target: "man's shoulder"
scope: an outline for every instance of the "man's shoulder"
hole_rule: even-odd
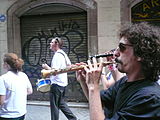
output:
[[[134,89],[132,90],[134,91],[132,97],[133,98],[136,100],[139,99],[143,99],[148,100],[146,99],[151,100],[156,100],[157,102],[157,99],[160,103],[160,84],[159,86],[156,82],[148,81],[142,81],[134,85],[133,86]]]
[[[13,73],[10,71],[7,72],[0,76],[0,78],[4,78],[12,76]]]
[[[64,57],[65,55],[63,52],[57,51],[54,56],[55,57]]]
[[[125,83],[128,79],[128,77],[126,76],[122,76],[124,77],[120,78],[120,80],[119,80],[114,84],[116,85],[120,85]]]
[[[156,82],[150,82],[152,83],[148,84],[141,89],[142,93],[149,94],[156,94],[160,96],[160,85]]]
[[[57,55],[66,56],[67,55],[63,50],[59,50],[55,53],[57,53]]]

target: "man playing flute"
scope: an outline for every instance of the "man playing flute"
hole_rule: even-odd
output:
[[[97,66],[97,62],[95,58],[93,58],[93,66],[89,60],[88,62],[89,67],[84,67],[84,70],[77,71],[77,79],[80,83],[85,94],[89,101],[90,117],[91,120],[160,120],[160,87],[157,82],[160,71],[160,33],[159,29],[145,23],[139,23],[135,24],[130,24],[123,26],[120,30],[119,36],[120,40],[119,39],[119,44],[114,54],[117,64],[117,69],[121,72],[127,74],[119,80],[112,86],[109,89],[100,91],[99,85],[101,73],[102,71],[103,65],[101,64]]]

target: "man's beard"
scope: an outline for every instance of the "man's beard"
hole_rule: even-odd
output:
[[[117,58],[115,60],[117,64],[116,66],[119,71],[123,73],[125,72],[122,70],[122,68],[123,62]],[[121,65],[121,67],[117,67],[120,65]],[[119,65],[118,66],[118,64],[119,64]]]
[[[117,58],[115,58],[116,63],[120,63],[122,66],[123,62]]]

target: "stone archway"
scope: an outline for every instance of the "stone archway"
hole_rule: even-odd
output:
[[[136,4],[142,1],[143,0],[121,0],[120,4],[121,14],[121,23],[123,24],[127,22],[131,22],[131,8]]]
[[[151,24],[158,26],[160,26],[159,22],[160,20],[160,14],[159,16],[160,10],[159,11],[160,4],[160,0],[145,0],[147,1],[139,0],[131,0],[125,1],[127,0],[121,0],[121,22],[122,24],[126,22],[143,22],[141,21],[149,22]]]
[[[33,8],[47,4],[60,3],[67,4],[69,5],[78,7],[86,11],[87,12],[88,32],[88,54],[96,54],[98,50],[98,46],[97,27],[97,5],[95,1],[89,0],[81,0],[77,1],[73,0],[46,0],[48,1],[40,0],[36,1],[30,0],[26,0],[24,1],[18,1],[16,2],[8,9],[7,14],[8,18],[7,25],[8,43],[8,51],[10,52],[14,52],[21,56],[21,44],[20,25],[20,16],[22,15]]]
[[[83,0],[83,2],[72,0],[58,0],[60,1],[54,0],[46,0],[48,1],[41,0],[35,1],[31,0],[27,0],[27,1],[16,2],[11,6],[7,12],[8,16],[8,46],[9,52],[14,52],[18,54],[20,56],[22,55],[21,51],[23,51],[22,47],[22,41],[23,43],[21,31],[23,31],[22,27],[20,26],[24,26],[22,24],[21,18],[28,14],[30,15],[31,13],[35,15],[39,15],[40,14],[39,10],[43,11],[44,10],[46,9],[49,10],[51,13],[56,11],[51,11],[52,10],[48,8],[53,8],[53,5],[55,8],[55,4],[61,4],[63,8],[65,5],[67,9],[68,6],[68,9],[72,10],[76,10],[75,11],[80,9],[86,13],[87,13],[87,25],[88,31],[87,29],[88,37],[87,35],[88,43],[88,55],[92,54],[96,54],[98,50],[98,46],[97,33],[97,9],[96,4],[95,2],[91,3],[93,4],[85,2],[85,0]],[[43,94],[34,92],[34,96],[41,99],[43,95],[44,100],[48,99],[48,94]],[[35,80],[38,78],[36,77],[30,77],[33,75],[29,76],[34,89],[35,91],[36,87]],[[34,74],[34,72],[32,71],[34,67],[37,75],[41,75],[39,74],[37,74],[37,70],[39,72],[37,69],[40,66],[33,66],[33,68],[26,69],[26,71],[32,70],[29,72]],[[70,80],[74,80],[75,75],[70,75]],[[69,88],[74,88],[71,86],[75,86],[76,82],[74,82],[73,85],[69,84]],[[68,88],[68,91],[73,93],[73,95],[76,94],[69,90]],[[80,101],[85,99],[80,96],[81,98],[81,100]],[[30,97],[32,99],[36,99],[31,96]],[[44,6],[48,6],[46,7],[44,9]],[[60,12],[64,12],[62,11],[57,11]],[[76,101],[78,98],[77,96]],[[41,9],[43,7],[43,9],[43,10]],[[77,91],[79,90],[78,88]]]

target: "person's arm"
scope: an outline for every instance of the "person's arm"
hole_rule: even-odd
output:
[[[103,86],[103,89],[107,89],[116,82],[114,81],[116,80],[114,80],[111,72],[110,72],[107,74],[106,75],[105,67],[103,67],[101,77],[101,82]]]
[[[108,89],[108,81],[105,74],[102,74],[101,76],[101,80],[103,87],[103,89]]]
[[[107,76],[104,74],[101,75],[101,80],[103,87],[103,89],[107,89],[115,83],[115,81],[112,76],[111,76],[110,80],[107,80]]]
[[[27,95],[29,95],[33,93],[33,89],[30,81],[27,75],[25,74],[26,75],[27,87]]]
[[[29,95],[33,93],[33,89],[31,88],[27,88],[27,95]]]
[[[76,76],[77,80],[80,84],[85,95],[87,99],[87,101],[89,97],[87,85],[86,86],[85,74],[84,70],[78,70],[80,71],[76,71]],[[77,63],[77,65],[78,65],[78,64]]]
[[[99,86],[95,87],[93,88],[95,89],[89,89],[89,104],[90,116],[90,120],[104,120],[105,119],[104,112],[102,108],[102,103],[101,102],[100,95]]]
[[[4,104],[5,99],[6,95],[6,89],[4,80],[1,76],[0,78],[0,105]]]
[[[99,84],[102,70],[103,66],[102,64],[97,65],[97,62],[95,58],[93,58],[93,66],[89,60],[88,63],[89,67],[84,67],[84,69],[86,73],[86,83],[88,88],[89,96],[89,103],[90,119],[93,120],[104,120],[105,118],[104,111],[103,113],[102,105],[101,101],[100,94]]]
[[[105,67],[103,67],[101,75],[101,81],[103,88],[103,89],[107,89],[108,87],[108,82],[106,76],[106,74]]]
[[[43,65],[42,63],[42,68],[44,68],[46,70],[51,70],[51,67],[49,66],[45,63]]]

